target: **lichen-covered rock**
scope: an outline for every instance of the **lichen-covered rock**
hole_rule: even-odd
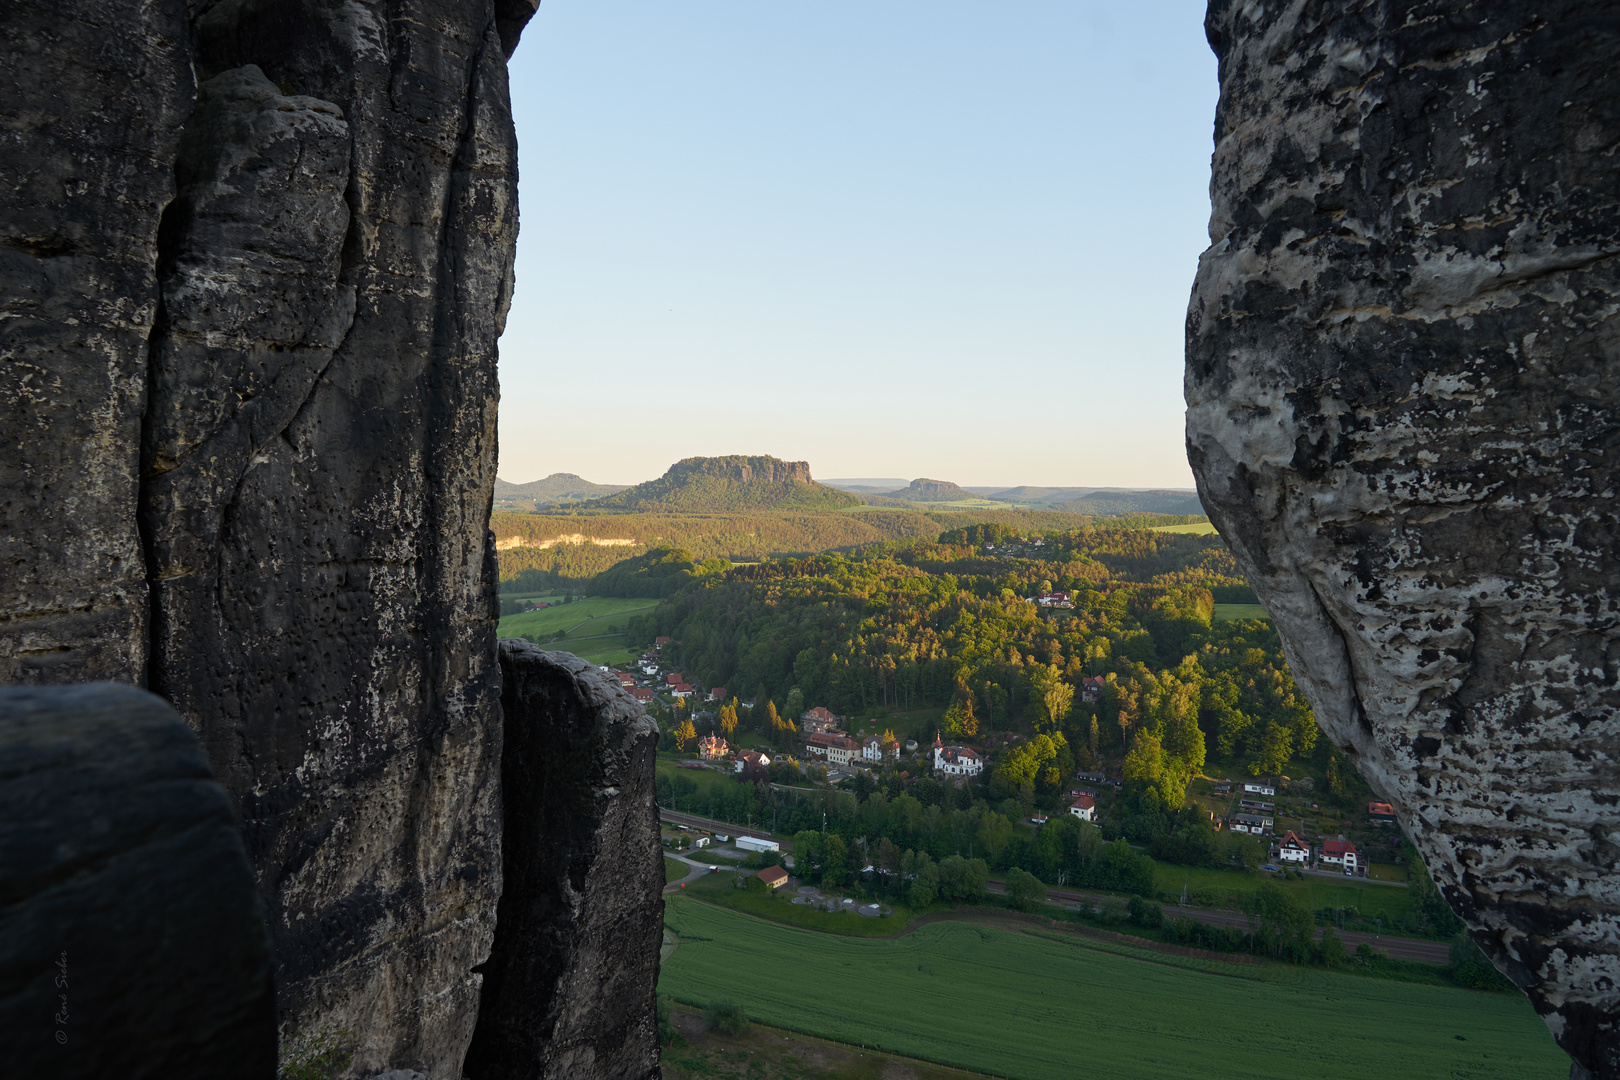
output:
[[[0,687],[0,1031],[4,1031],[6,1075],[66,1080],[272,1078],[276,1073],[277,1047],[270,947],[263,910],[231,802],[215,782],[197,740],[166,703],[127,685],[103,683],[68,687]]]
[[[505,746],[502,767],[504,814],[504,885],[493,949],[486,965],[478,1027],[464,1067],[471,1080],[525,1080],[582,1077],[640,1080],[659,1075],[655,1001],[663,912],[661,892],[664,881],[655,790],[657,727],[617,684],[577,657],[506,639],[501,644]]]
[[[1620,716],[1616,554],[1620,390],[1620,14],[1612,4],[1213,2],[1206,27],[1221,64],[1209,249],[1201,260],[1187,323],[1187,445],[1203,500],[1278,625],[1293,669],[1326,731],[1391,802],[1451,903],[1492,958],[1530,997],[1580,1071],[1620,1076],[1620,847]]]

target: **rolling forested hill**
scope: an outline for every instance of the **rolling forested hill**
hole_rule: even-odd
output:
[[[627,485],[608,485],[592,483],[572,473],[554,473],[544,479],[523,484],[514,484],[497,478],[494,488],[494,509],[502,511],[532,511],[544,506],[581,501],[609,496],[625,489]]]
[[[936,537],[942,530],[978,523],[997,523],[1025,531],[1062,530],[1096,522],[1070,514],[1042,511],[938,511],[858,506],[835,512],[641,513],[496,513],[492,515],[503,592],[584,591],[593,577],[615,564],[661,547],[682,549],[699,562],[715,557],[745,563],[769,556],[845,550],[883,541]],[[1126,527],[1181,523],[1186,518],[1137,516],[1110,520],[1109,526]]]

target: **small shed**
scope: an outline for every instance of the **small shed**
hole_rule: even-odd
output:
[[[775,890],[787,884],[789,879],[787,871],[780,866],[772,866],[758,871],[756,875],[770,890]]]

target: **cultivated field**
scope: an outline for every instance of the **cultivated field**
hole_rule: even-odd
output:
[[[1215,526],[1209,521],[1179,525],[1160,526],[1154,527],[1152,531],[1187,534],[1205,535],[1217,532]]]
[[[1243,965],[1179,956],[1057,933],[1021,933],[956,922],[934,922],[894,940],[853,939],[787,927],[682,897],[671,897],[665,919],[680,944],[662,966],[660,991],[693,1005],[722,999],[740,1002],[763,1023],[1018,1080],[1065,1080],[1079,1074],[1130,1080],[1197,1077],[1201,1080],[1358,1080],[1370,1076],[1467,1078],[1471,1080],[1563,1080],[1569,1064],[1524,998],[1343,975],[1283,965]]]

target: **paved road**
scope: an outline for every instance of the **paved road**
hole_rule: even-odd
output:
[[[1339,935],[1351,952],[1364,942],[1394,958],[1410,960],[1441,966],[1450,963],[1449,947],[1446,943],[1342,930]],[[1247,931],[1250,926],[1249,918],[1239,912],[1165,905],[1164,912],[1171,918],[1185,917],[1211,925],[1235,927]],[[763,830],[747,830],[742,827],[660,808],[661,818],[672,823],[735,835],[742,833],[764,834]],[[1061,905],[1074,902],[1099,903],[1105,896],[1053,888],[1050,892],[1051,902]],[[1005,890],[1000,882],[990,881],[989,891],[1000,894]],[[791,841],[779,841],[783,852],[791,851]]]

